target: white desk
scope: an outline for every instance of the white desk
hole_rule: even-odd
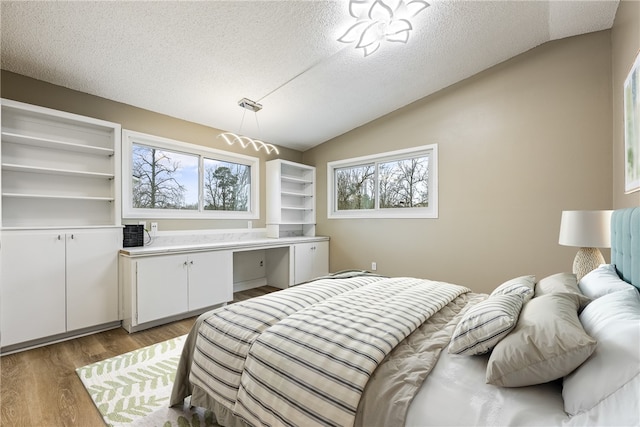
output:
[[[232,301],[234,292],[264,285],[286,288],[328,273],[329,237],[256,238],[247,240],[234,240],[191,243],[163,244],[141,247],[125,248],[120,251],[120,274],[121,316],[124,328],[131,332],[199,314],[212,308]]]

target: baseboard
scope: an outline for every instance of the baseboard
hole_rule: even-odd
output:
[[[117,321],[93,327],[86,328],[70,332],[21,343],[11,345],[0,348],[0,355],[2,356],[33,349],[81,337],[121,327],[121,321]]]
[[[143,323],[138,324],[134,326],[131,323],[129,319],[124,319],[122,325],[123,328],[130,333],[136,332],[177,321],[192,317],[198,316],[206,312],[226,305],[228,303],[222,303],[192,311],[187,312]]]
[[[243,291],[267,285],[267,281],[266,277],[245,281],[233,283],[233,293]]]

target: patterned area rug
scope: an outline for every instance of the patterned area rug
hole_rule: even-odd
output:
[[[169,408],[168,404],[178,363],[185,339],[185,335],[79,368],[76,371],[107,425],[114,426],[161,426],[166,427],[177,426],[184,427],[191,426],[195,427],[216,426],[215,417],[210,411],[189,407],[188,398],[182,408]]]

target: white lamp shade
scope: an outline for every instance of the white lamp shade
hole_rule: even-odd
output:
[[[612,210],[599,210],[597,211],[563,211],[562,213],[559,237],[559,244],[567,246],[591,248],[607,248],[611,246],[611,237],[610,226]]]

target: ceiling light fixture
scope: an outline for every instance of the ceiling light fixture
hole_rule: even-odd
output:
[[[279,156],[279,150],[273,145],[260,140],[237,134],[230,132],[226,132],[219,135],[218,137],[222,138],[229,145],[239,144],[243,149],[252,146],[257,151],[264,149],[267,154],[274,152]],[[238,103],[239,106],[247,110],[254,112],[258,129],[259,129],[258,121],[256,113],[262,109],[262,105],[247,98],[242,98]],[[241,131],[246,111],[243,113],[240,126],[240,131]]]
[[[383,41],[407,43],[410,32],[413,28],[409,19],[414,17],[429,6],[427,2],[420,0],[349,0],[349,14],[357,20],[337,41],[345,43],[356,43],[356,49],[363,49],[365,57],[377,51]]]

